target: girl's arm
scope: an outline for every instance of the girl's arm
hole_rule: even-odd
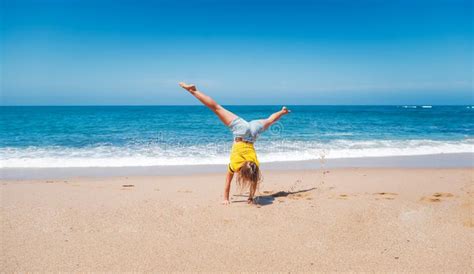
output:
[[[292,112],[285,107],[283,107],[282,110],[279,111],[274,113],[268,117],[269,118],[263,120],[265,130],[271,126],[274,123],[279,120],[282,116]]]
[[[234,174],[227,170],[226,179],[224,190],[224,202],[223,200],[222,204],[226,205],[230,204],[229,196],[230,190],[231,182],[233,178]]]

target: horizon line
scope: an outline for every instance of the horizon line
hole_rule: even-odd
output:
[[[226,106],[470,106],[474,105],[474,103],[470,104],[220,104]],[[0,107],[153,107],[160,106],[164,107],[183,106],[205,106],[201,104],[132,104],[128,105],[124,104],[85,104],[73,105],[66,104],[64,105],[0,105]]]

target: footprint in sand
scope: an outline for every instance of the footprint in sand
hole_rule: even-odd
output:
[[[385,192],[376,192],[378,193],[373,193],[373,195],[382,196],[382,199],[390,200],[394,200],[395,199],[394,195],[395,196],[399,195],[397,193]],[[351,194],[353,195],[345,194],[340,194],[334,198],[336,198],[336,199],[345,200],[346,200],[351,197],[356,197],[360,195],[356,194]],[[375,198],[375,200],[380,200],[380,198]],[[331,199],[335,196],[329,198]],[[368,194],[370,193],[365,193]]]
[[[192,193],[192,191],[188,190],[178,190],[178,192],[183,193]]]
[[[291,199],[296,200],[301,198],[301,195],[299,194],[291,194],[287,196],[290,200]]]
[[[290,194],[289,193],[288,198],[295,200],[297,200],[305,198],[310,194],[304,193],[297,193],[295,194]]]
[[[431,196],[438,197],[453,197],[454,195],[450,193],[443,193],[437,192],[435,193]]]
[[[437,192],[435,194],[434,192],[431,196],[425,197],[427,196],[424,196],[419,200],[423,202],[428,202],[437,203],[443,201],[442,197],[443,198],[451,198],[455,196],[451,193]]]
[[[338,194],[333,194],[329,196],[328,195],[328,199],[333,199],[348,200],[346,199],[350,196],[347,194],[342,194],[336,195]]]
[[[474,228],[474,220],[470,219],[471,220],[464,221],[463,224],[465,227]]]
[[[383,199],[388,200],[393,200],[396,198],[393,196],[397,196],[398,194],[399,193],[385,192],[376,192],[378,193],[373,193],[373,195],[382,196],[383,196]],[[376,200],[379,200],[379,198],[376,198]]]
[[[344,194],[340,194],[338,197],[338,199],[347,200],[347,199],[349,196],[350,195]]]

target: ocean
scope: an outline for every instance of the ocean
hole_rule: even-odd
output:
[[[5,168],[24,167],[116,167],[215,164],[227,164],[232,142],[232,134],[211,111],[202,106],[75,106],[33,107],[1,106],[0,111],[0,150],[1,166]],[[470,106],[287,106],[293,111],[261,135],[255,145],[260,162],[268,162],[363,157],[413,155],[473,152],[474,144],[474,108]],[[227,106],[227,108],[246,120],[267,118],[271,113],[280,110],[281,106]]]

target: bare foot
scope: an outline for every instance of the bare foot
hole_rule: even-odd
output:
[[[253,204],[254,203],[254,199],[250,197],[247,199],[247,203],[249,204]]]
[[[193,84],[187,84],[183,82],[180,82],[179,85],[183,88],[192,93],[193,92],[195,92],[197,90],[195,85]]]
[[[223,205],[229,205],[230,203],[230,201],[229,200],[225,200],[220,203]]]
[[[282,114],[287,114],[291,112],[291,110],[290,110],[285,106],[281,108],[283,109],[281,111],[284,113]]]

